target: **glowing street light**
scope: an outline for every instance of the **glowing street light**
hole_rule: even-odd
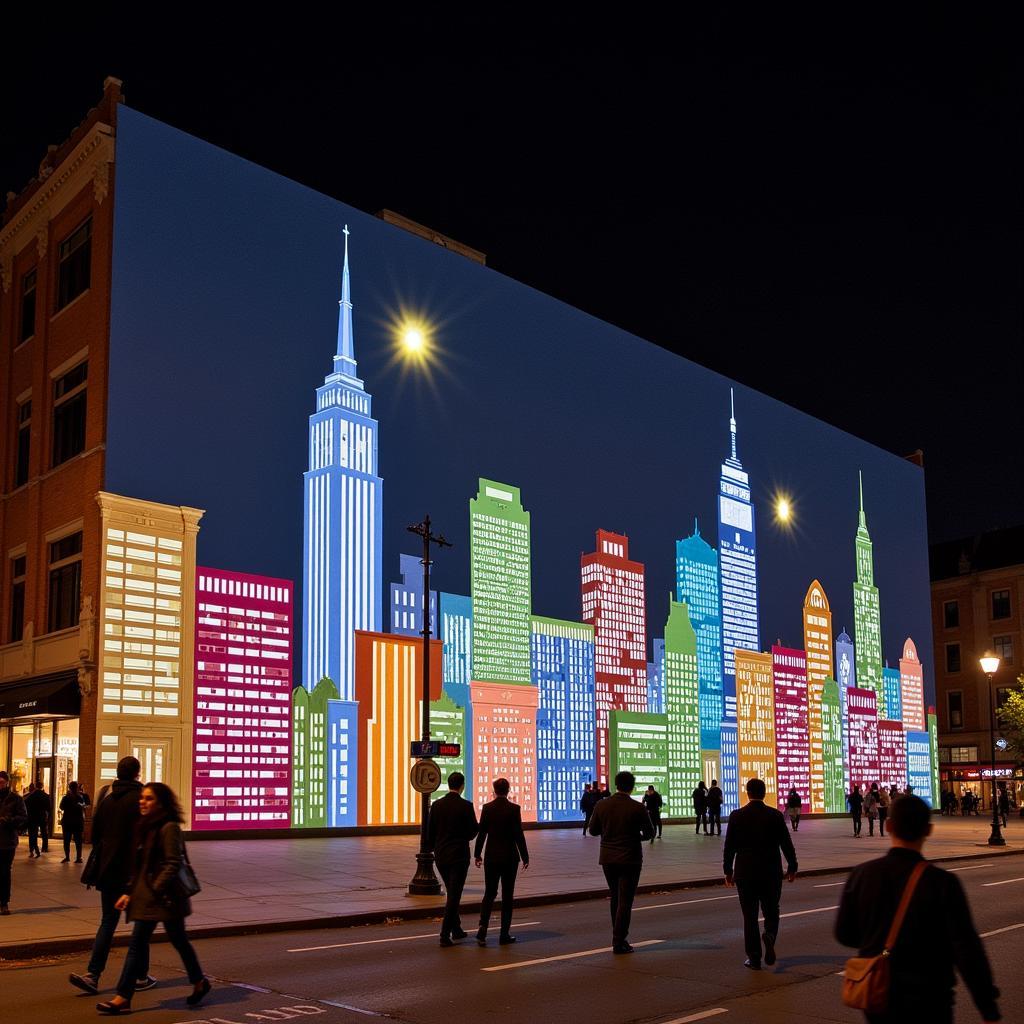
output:
[[[990,740],[992,779],[992,821],[991,832],[988,842],[989,846],[1006,846],[1005,839],[1001,834],[998,805],[998,798],[995,729],[995,705],[993,691],[993,678],[1001,663],[1001,658],[987,651],[979,660],[982,669],[988,678],[989,686],[990,710]]]

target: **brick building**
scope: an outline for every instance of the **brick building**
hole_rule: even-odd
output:
[[[1021,613],[1024,600],[1024,525],[930,547],[930,566],[941,788],[960,796],[969,789],[980,795],[987,808],[992,786],[985,773],[991,766],[989,683],[978,661],[987,650],[1003,659],[993,679],[992,701],[998,706],[1022,672],[1021,659],[1024,648]],[[1009,773],[1015,758],[996,749],[997,768]],[[1013,784],[1019,806],[1024,782],[1019,773]]]

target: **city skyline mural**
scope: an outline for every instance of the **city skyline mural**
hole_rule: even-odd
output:
[[[464,747],[457,764],[478,804],[490,796],[490,779],[505,774],[527,821],[575,820],[584,783],[609,781],[620,767],[657,781],[670,816],[686,815],[696,781],[718,778],[731,810],[752,770],[764,775],[773,801],[798,788],[807,812],[836,813],[848,783],[919,781],[935,684],[916,652],[930,650],[923,475],[918,467],[391,226],[126,109],[118,135],[119,222],[114,251],[109,484],[118,493],[205,509],[197,544],[202,564],[289,581],[303,597],[292,627],[292,826],[414,824],[419,809],[408,782],[408,745],[421,721],[423,599],[418,548],[405,529],[428,512],[453,546],[432,556],[430,709],[431,731]],[[168,183],[162,208],[144,201],[155,174]],[[278,827],[283,786],[273,785]]]

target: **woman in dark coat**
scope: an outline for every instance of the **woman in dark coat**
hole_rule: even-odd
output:
[[[76,851],[76,864],[82,864],[82,849],[85,818],[83,814],[88,803],[88,798],[80,789],[76,780],[68,783],[68,791],[59,803],[65,856],[61,863],[69,863],[71,844],[74,840]]]
[[[140,819],[135,830],[135,852],[131,879],[116,905],[119,910],[127,910],[127,919],[134,922],[134,929],[114,1000],[96,1005],[99,1012],[112,1015],[128,1012],[149,943],[157,924],[162,922],[169,939],[181,958],[194,991],[186,999],[187,1005],[196,1006],[211,989],[186,933],[184,921],[192,912],[190,900],[183,894],[178,883],[179,870],[186,856],[180,827],[183,817],[176,798],[169,787],[161,783],[151,783],[143,788],[140,798]]]
[[[707,788],[704,782],[700,781],[692,794],[693,805],[695,814],[696,823],[695,832],[700,835],[702,825],[705,836],[709,834],[708,828],[707,809]]]

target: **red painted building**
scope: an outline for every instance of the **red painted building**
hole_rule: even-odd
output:
[[[523,821],[537,821],[537,773],[536,718],[540,695],[538,687],[475,682],[471,682],[471,701],[473,720],[474,791],[471,798],[479,811],[483,804],[493,799],[492,781],[502,776],[510,781],[509,799],[520,805]]]
[[[883,720],[878,722],[879,766],[879,782],[887,788],[894,784],[902,791],[907,786],[907,748],[906,733],[903,722]]]
[[[811,807],[810,792],[810,740],[808,727],[807,661],[805,651],[773,645],[771,649],[774,687],[777,786],[779,808],[784,807],[791,789],[795,789],[802,799],[802,811],[809,812]]]
[[[849,765],[851,785],[860,785],[862,790],[879,780],[879,745],[877,707],[877,695],[874,690],[847,687],[847,700],[849,735]]]

